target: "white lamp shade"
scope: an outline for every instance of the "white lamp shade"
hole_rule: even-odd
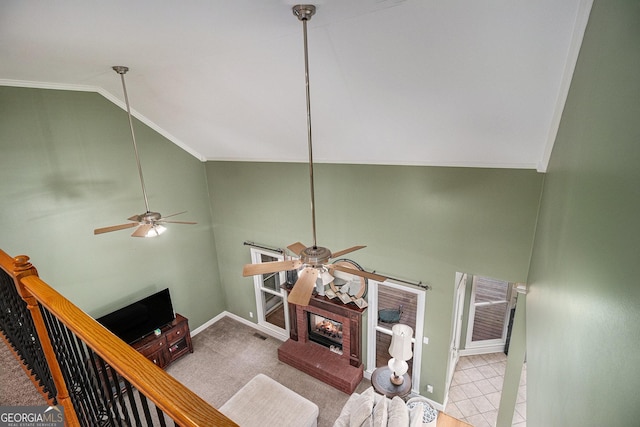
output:
[[[392,337],[391,344],[389,348],[389,353],[393,358],[404,361],[411,359],[412,355],[411,339],[412,341],[413,330],[410,326],[402,324],[397,324],[392,327]]]
[[[152,228],[149,229],[145,237],[155,237],[160,235],[166,231],[166,227],[160,224],[153,224]]]
[[[323,285],[326,285],[330,283],[334,280],[334,278],[328,271],[324,270],[320,275],[322,282]]]

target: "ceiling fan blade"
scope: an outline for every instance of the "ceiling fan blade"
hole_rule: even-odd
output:
[[[339,265],[331,264],[327,264],[326,267],[331,270],[336,270],[350,274],[356,275],[362,277],[369,279],[375,280],[380,282],[384,282],[387,278],[383,276],[365,271],[360,270],[353,268],[344,267]]]
[[[153,226],[152,224],[141,224],[132,234],[131,236],[134,237],[146,237],[146,236],[148,232]]]
[[[268,262],[256,264],[246,264],[243,268],[243,276],[245,277],[255,275],[271,273],[292,270],[298,269],[303,263],[299,260],[288,260],[284,261],[278,261]]]
[[[297,255],[299,255],[301,254],[303,250],[307,248],[307,246],[300,242],[297,242],[288,246],[287,247],[290,251]]]
[[[126,218],[130,221],[142,222],[142,215],[134,215],[129,218]]]
[[[197,222],[185,221],[173,221],[171,220],[167,221],[163,219],[159,220],[154,222],[157,223],[167,223],[186,224],[197,224]]]
[[[331,258],[336,258],[346,254],[366,247],[367,246],[363,246],[359,245],[361,246],[354,246],[350,248],[339,251],[335,253],[332,253]]]
[[[134,227],[138,225],[138,223],[126,223],[128,224],[124,224],[106,227],[100,228],[94,230],[94,235],[125,229]]]
[[[299,277],[294,286],[289,294],[288,299],[288,303],[304,306],[308,305],[319,274],[317,268],[306,267],[299,275]]]
[[[166,218],[172,217],[175,216],[186,213],[188,211],[184,211],[176,213],[170,215],[164,216],[163,219]]]

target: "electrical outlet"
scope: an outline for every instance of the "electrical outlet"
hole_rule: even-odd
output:
[[[429,393],[433,393],[433,386],[429,384],[428,386],[427,384],[427,392]]]
[[[253,318],[253,312],[250,311],[249,314],[250,318]]]

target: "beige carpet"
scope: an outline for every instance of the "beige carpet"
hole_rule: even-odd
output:
[[[20,363],[9,349],[5,341],[0,339],[0,406],[47,406],[46,400],[37,390],[20,365]]]
[[[349,396],[342,392],[278,360],[277,351],[282,342],[274,338],[260,334],[253,328],[228,317],[225,317],[198,334],[193,339],[194,353],[176,361],[166,371],[217,409],[255,375],[261,372],[315,403],[319,406],[318,427],[332,426]],[[361,392],[371,385],[365,378],[355,391]]]

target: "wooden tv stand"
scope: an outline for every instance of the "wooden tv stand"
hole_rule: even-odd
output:
[[[188,319],[181,315],[176,313],[174,321],[162,328],[160,335],[151,334],[138,341],[131,344],[131,346],[150,360],[159,367],[164,368],[176,360],[188,353],[193,353],[192,343],[188,323]]]

